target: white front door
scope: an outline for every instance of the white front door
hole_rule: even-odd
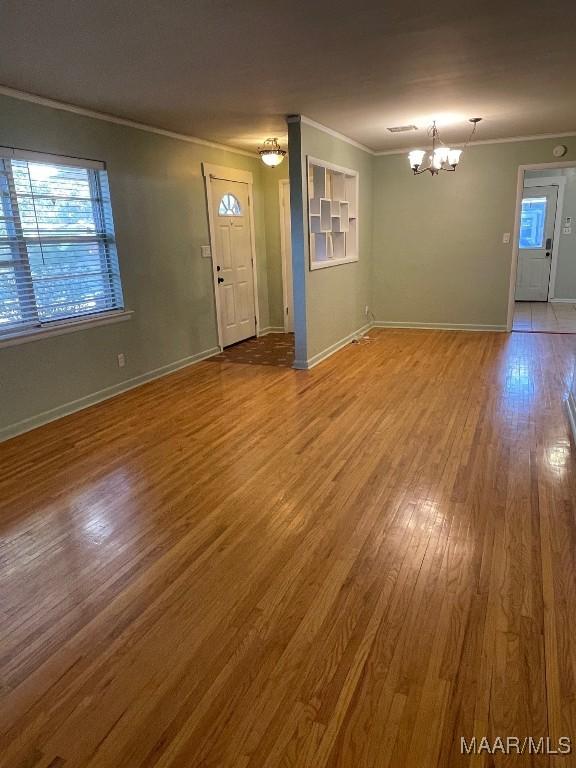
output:
[[[521,301],[547,301],[548,299],[552,251],[558,192],[558,186],[550,186],[534,187],[524,187],[521,212],[517,277],[515,299]]]
[[[287,333],[293,332],[294,328],[293,313],[293,288],[292,265],[291,230],[290,189],[289,180],[281,180],[280,186],[281,230],[282,266],[283,282],[284,324],[284,331]]]
[[[211,184],[215,243],[213,245],[213,255],[216,265],[216,289],[219,293],[220,323],[222,342],[224,347],[256,335],[256,326],[251,234],[250,229],[248,185],[246,183],[212,179]]]

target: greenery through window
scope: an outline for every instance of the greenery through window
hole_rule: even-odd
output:
[[[522,200],[520,234],[520,249],[526,249],[542,248],[544,243],[544,233],[546,217],[547,199],[543,197],[541,198],[527,198]]]
[[[48,323],[95,314],[123,308],[123,302],[107,176],[102,164],[78,161],[71,164],[30,159],[31,152],[24,159],[15,151],[13,156],[0,156],[0,335],[43,326]]]

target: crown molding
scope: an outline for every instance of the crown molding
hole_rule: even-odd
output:
[[[138,122],[59,101],[23,91],[0,85],[0,95],[79,115],[136,129],[170,138],[252,158],[259,158],[257,153],[185,134],[178,133],[147,124]],[[363,151],[372,156],[381,156],[402,155],[409,151],[409,148],[377,151],[373,150],[349,137],[304,115],[290,115],[286,118],[288,123],[301,122],[308,125],[349,144]],[[474,140],[472,146],[567,138],[576,136],[576,131],[570,132],[508,137],[496,139]]]
[[[350,144],[362,150],[375,157],[395,155],[403,155],[410,151],[409,148],[396,149],[376,151],[335,130],[334,130],[303,115],[290,115],[287,119],[288,122],[302,122]],[[475,140],[468,146],[514,143],[525,141],[531,141],[567,138],[576,136],[576,131],[567,132],[520,136],[505,137],[496,139]],[[459,144],[455,142],[455,147]]]
[[[16,99],[83,116],[140,130],[178,140],[253,158],[258,158],[257,154],[248,151],[184,134],[170,131],[143,123],[80,107],[0,85],[0,94]]]
[[[486,145],[512,143],[516,143],[526,141],[531,141],[567,138],[576,136],[576,132],[565,132],[563,133],[545,134],[509,137],[496,139],[474,140],[468,145],[468,149],[475,146],[482,145]],[[409,152],[409,148],[402,149],[379,151],[372,153],[376,156],[380,156],[403,155]],[[463,142],[455,142],[454,145],[456,147]],[[430,145],[423,149],[431,149]]]
[[[323,132],[349,144],[371,155],[377,154],[373,150],[366,146],[337,131],[334,130],[303,115],[300,115],[300,121],[305,124],[315,128]],[[296,122],[298,116],[290,116],[288,119],[289,122]]]

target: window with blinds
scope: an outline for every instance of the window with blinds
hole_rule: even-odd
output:
[[[122,309],[123,301],[106,169],[102,163],[49,156],[9,149],[0,149],[0,336],[41,328],[52,323]]]

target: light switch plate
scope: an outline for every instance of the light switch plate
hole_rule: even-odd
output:
[[[211,258],[211,249],[210,245],[203,245],[205,246],[201,246],[201,254],[202,258],[212,259]]]
[[[504,244],[508,244],[510,241],[510,234],[511,233],[507,232],[503,234],[502,241]]]

